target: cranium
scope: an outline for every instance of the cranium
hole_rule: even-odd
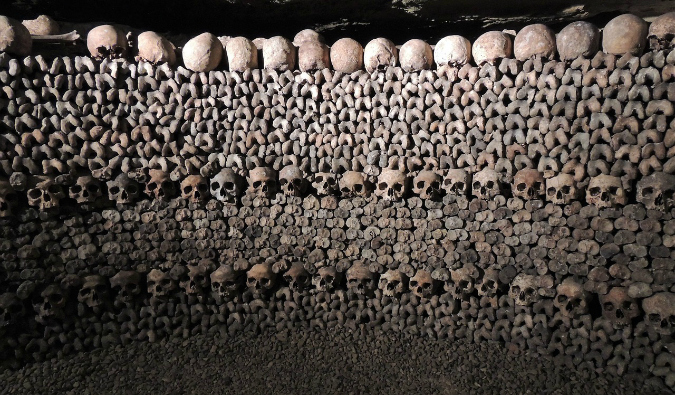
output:
[[[78,203],[92,203],[103,196],[102,186],[100,181],[90,175],[78,176],[74,185],[70,186],[68,195]]]
[[[398,50],[393,42],[384,38],[375,38],[366,45],[364,49],[364,65],[367,72],[371,73],[376,70],[383,70],[387,67],[392,66],[397,66]]]
[[[16,20],[4,16],[0,16],[0,52],[5,52],[22,57],[30,55],[32,48],[32,43],[31,34],[26,27]]]
[[[91,308],[95,308],[100,306],[109,300],[109,288],[105,279],[105,278],[99,275],[89,275],[84,278],[83,284],[78,294],[78,301],[83,304]]]
[[[222,265],[210,275],[212,296],[213,296],[217,303],[221,303],[231,300],[237,296],[242,284],[242,276],[240,272],[235,271],[231,265]]]
[[[461,67],[471,61],[471,44],[469,40],[459,35],[450,35],[439,40],[434,49],[434,58],[438,67],[445,66]]]
[[[350,38],[343,38],[336,41],[330,48],[330,60],[334,70],[345,73],[352,73],[363,68],[363,48],[360,43]]]
[[[290,288],[297,291],[301,291],[307,288],[311,283],[311,276],[304,267],[302,263],[293,263],[289,269],[284,273],[283,278],[289,285]]]
[[[96,27],[89,31],[87,38],[87,47],[92,57],[100,60],[105,58],[110,59],[121,59],[126,57],[128,48],[128,42],[125,33],[120,29],[111,25],[102,25]]]
[[[263,63],[265,68],[276,70],[283,72],[289,70],[293,70],[295,67],[296,50],[292,43],[282,36],[275,36],[266,40],[263,47]]]
[[[312,279],[312,283],[316,290],[320,292],[332,292],[336,289],[340,282],[341,277],[339,272],[337,271],[335,267],[330,266],[326,266],[319,269],[313,277]]]
[[[652,210],[659,210],[668,211],[675,206],[675,175],[658,172],[642,178],[637,184],[637,201],[644,204],[647,209]]]
[[[138,198],[140,190],[138,183],[134,180],[129,178],[126,174],[122,173],[113,180],[107,182],[107,184],[109,199],[118,203],[125,204],[132,203]]]
[[[624,205],[627,201],[627,196],[622,184],[621,179],[618,177],[606,175],[598,175],[598,176],[591,178],[586,195],[586,200],[588,204],[594,205],[599,208],[603,208],[612,207],[618,205]]]
[[[417,296],[421,298],[426,299],[430,298],[435,292],[437,287],[437,283],[432,277],[430,272],[423,269],[419,269],[415,274],[409,281],[409,286],[412,292]]]
[[[0,329],[15,325],[22,319],[25,314],[25,308],[21,300],[13,293],[9,292],[0,295]]]
[[[562,29],[558,34],[556,38],[557,49],[560,59],[564,61],[570,61],[581,56],[590,57],[594,55],[598,52],[600,45],[600,31],[596,26],[588,22],[581,21],[571,23]]]
[[[373,274],[363,263],[355,262],[346,272],[347,285],[348,289],[352,294],[359,295],[365,295],[374,291],[377,286]]]
[[[210,188],[211,195],[220,201],[228,203],[235,203],[242,194],[244,190],[244,179],[231,168],[226,168],[222,170],[211,179]]]
[[[650,42],[650,47],[655,50],[672,48],[673,44],[673,40],[675,37],[675,12],[669,12],[658,17],[652,21],[649,27],[648,37]]]
[[[249,172],[248,182],[249,186],[249,192],[261,197],[273,198],[278,190],[278,184],[276,180],[276,174],[273,169],[266,167],[256,167]]]
[[[398,270],[389,270],[381,276],[379,282],[378,287],[382,292],[384,296],[393,297],[400,297],[406,290],[408,282],[408,278],[402,273]]]
[[[588,295],[583,288],[584,287],[573,279],[568,277],[560,284],[556,288],[557,294],[554,299],[554,304],[564,316],[571,317],[586,314],[588,311]]]
[[[324,38],[321,34],[314,30],[310,29],[303,29],[294,36],[292,43],[294,46],[299,47],[304,44],[308,42],[316,42],[323,43],[325,42]]]
[[[368,196],[371,190],[371,184],[366,179],[364,173],[353,171],[348,171],[341,176],[339,183],[339,188],[342,196],[345,197]]]
[[[284,194],[288,196],[303,196],[307,189],[308,183],[303,174],[302,170],[298,166],[290,165],[281,169],[279,176],[279,183]]]
[[[520,198],[528,200],[533,199],[537,199],[543,197],[545,193],[545,180],[542,173],[535,169],[521,169],[515,174],[513,182],[513,195]]]
[[[377,195],[387,201],[399,201],[407,194],[409,185],[408,181],[409,181],[405,174],[401,170],[387,169],[383,169],[378,178],[378,182],[376,192]]]
[[[336,176],[332,173],[324,172],[318,172],[320,173],[315,173],[312,179],[312,185],[316,191],[317,195],[321,196],[325,196],[334,195],[339,189],[339,188]]]
[[[12,187],[9,181],[4,180],[0,180],[0,218],[12,216],[16,209],[16,207],[19,201],[18,196]]]
[[[206,294],[207,290],[209,290],[209,278],[210,274],[209,265],[201,263],[200,264],[187,266],[187,272],[179,280],[179,287],[182,288],[186,295],[193,296],[200,296]]]
[[[276,275],[272,269],[272,265],[268,263],[260,263],[253,266],[247,273],[247,286],[255,296],[260,296],[266,293],[275,286]]]
[[[646,316],[646,322],[648,326],[658,333],[665,336],[671,335],[675,329],[675,294],[668,292],[661,292],[643,300],[641,304]]]
[[[56,183],[54,179],[49,177],[35,177],[31,180],[34,188],[30,188],[27,192],[28,202],[30,206],[38,207],[42,210],[58,207],[61,199],[65,198],[65,193],[62,186]]]
[[[499,271],[495,269],[492,268],[485,270],[477,286],[477,292],[479,296],[492,297],[496,295],[499,289]]]
[[[486,168],[473,175],[472,191],[472,195],[480,199],[489,200],[500,194],[501,190],[500,188],[499,173],[492,169]]]
[[[176,283],[167,272],[157,269],[152,269],[147,276],[147,287],[148,293],[152,295],[156,299],[163,299],[168,297],[175,291],[177,287]]]
[[[138,35],[137,40],[137,47],[138,53],[137,60],[141,60],[155,64],[166,63],[171,66],[176,63],[175,47],[169,40],[153,31],[147,31]]]
[[[470,179],[470,174],[466,171],[462,169],[449,169],[443,181],[443,189],[447,195],[463,196],[467,195],[471,184]]]
[[[607,23],[603,29],[602,42],[603,51],[608,54],[621,55],[628,53],[638,56],[641,55],[645,48],[648,31],[648,24],[641,18],[635,15],[629,14],[624,14],[614,18]]]
[[[472,55],[476,64],[480,66],[484,63],[489,63],[494,64],[498,59],[505,58],[510,58],[512,55],[512,45],[511,38],[505,33],[498,31],[491,31],[483,34],[475,40],[472,49]]]
[[[613,287],[607,294],[601,295],[599,297],[602,308],[603,317],[613,324],[613,326],[618,328],[631,325],[633,319],[639,317],[641,313],[639,305],[636,300],[632,298],[628,295],[627,288],[621,287]]]
[[[209,198],[209,184],[208,180],[200,175],[188,175],[181,183],[181,193],[183,198],[193,203],[204,202]]]
[[[477,280],[480,276],[480,272],[478,268],[472,264],[468,264],[460,268],[450,271],[451,281],[446,283],[445,290],[449,292],[457,299],[461,299],[466,296],[470,295],[474,292]]]
[[[321,70],[330,67],[330,59],[328,46],[318,41],[310,40],[312,41],[306,41],[301,44],[298,49],[298,68],[302,71],[310,71]]]
[[[214,35],[210,33],[202,33],[188,41],[183,47],[182,54],[185,67],[196,72],[207,72],[215,69],[220,63],[223,56],[223,46],[219,39]]]
[[[539,282],[536,276],[521,273],[514,278],[510,286],[509,295],[514,301],[516,305],[525,306],[530,306],[539,300],[538,287]]]
[[[518,33],[515,38],[513,46],[513,51],[516,59],[523,61],[535,56],[539,56],[551,60],[556,53],[556,40],[554,32],[548,27],[542,24],[533,24],[523,27]]]
[[[441,177],[435,172],[429,170],[427,171],[422,171],[413,179],[413,192],[424,199],[438,199],[441,194]]]
[[[52,323],[56,320],[60,320],[66,317],[64,311],[67,300],[67,295],[62,288],[56,285],[52,284],[46,287],[35,300],[33,303],[33,307],[36,314],[36,321],[44,325],[48,325]]]
[[[424,41],[419,39],[411,39],[402,45],[399,51],[399,61],[403,70],[407,72],[411,72],[429,69],[433,63],[433,52],[430,45]]]
[[[578,191],[576,187],[576,183],[572,175],[562,173],[546,180],[546,199],[555,204],[569,204],[578,198]]]
[[[177,195],[177,191],[176,184],[171,179],[169,173],[159,169],[152,169],[148,171],[150,179],[146,184],[145,193],[149,196],[157,200],[170,199]]]
[[[227,41],[226,48],[226,54],[230,71],[238,72],[242,72],[248,69],[254,69],[258,67],[258,49],[254,43],[244,37],[234,37]]]
[[[110,278],[110,284],[114,292],[116,292],[116,298],[126,304],[132,303],[136,297],[142,292],[141,281],[141,276],[138,272],[129,270],[119,271],[119,272]]]

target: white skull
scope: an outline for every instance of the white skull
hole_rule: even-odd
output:
[[[384,38],[375,38],[366,45],[364,49],[364,65],[367,72],[371,73],[377,70],[383,70],[391,66],[391,67],[396,66],[398,57],[398,50],[393,42]]]
[[[400,201],[408,193],[409,181],[405,174],[401,170],[387,169],[383,169],[378,178],[378,182],[376,192],[376,194],[386,201]]]
[[[232,169],[227,168],[222,170],[212,178],[210,183],[211,193],[217,200],[228,203],[235,203],[242,194],[244,190],[244,179]]]
[[[415,274],[409,281],[409,286],[412,292],[417,296],[424,299],[427,299],[434,295],[437,287],[437,283],[432,277],[430,272],[423,269],[419,269]]]
[[[389,270],[380,277],[378,288],[383,291],[382,292],[384,296],[393,297],[399,297],[406,291],[408,280],[404,274],[398,270]]]
[[[546,196],[547,200],[555,204],[569,204],[578,198],[578,191],[576,187],[576,183],[572,175],[563,173],[546,180]]]
[[[320,172],[313,175],[312,186],[316,191],[317,195],[322,196],[327,196],[334,195],[339,189],[338,183],[335,174],[326,172]]]
[[[177,191],[176,184],[171,179],[169,173],[163,171],[159,169],[152,169],[148,171],[150,179],[146,184],[145,193],[149,196],[157,200],[170,199],[177,195]]]
[[[77,177],[75,184],[69,187],[69,196],[78,203],[92,203],[103,196],[102,186],[100,181],[90,175],[86,175]]]
[[[147,291],[156,299],[164,299],[171,295],[177,288],[177,284],[168,273],[158,269],[152,269],[147,276]]]
[[[116,293],[118,299],[127,304],[132,303],[137,296],[141,294],[141,276],[137,271],[120,271],[109,280],[112,288]]]
[[[109,300],[109,288],[105,278],[99,275],[90,275],[85,277],[84,278],[84,282],[78,294],[78,301],[83,304],[91,308],[95,308],[100,306]]]
[[[443,181],[443,189],[447,195],[461,196],[465,196],[468,194],[469,188],[471,184],[470,179],[470,173],[462,169],[449,169]]]
[[[532,24],[525,27],[519,31],[515,38],[513,46],[513,51],[516,59],[523,61],[535,56],[539,56],[551,60],[556,53],[556,41],[555,34],[548,26],[541,24]]]
[[[319,269],[312,279],[312,283],[317,291],[322,292],[332,292],[336,289],[340,282],[340,274],[335,267],[330,266],[326,266]]]
[[[130,179],[126,174],[122,173],[114,180],[108,181],[107,184],[109,199],[118,203],[125,204],[133,203],[138,198],[140,191],[137,181]]]
[[[499,175],[499,173],[492,169],[486,168],[473,175],[472,191],[472,195],[480,199],[486,200],[490,200],[501,193]]]
[[[111,25],[102,25],[94,28],[88,33],[87,40],[87,47],[92,57],[99,60],[104,58],[111,59],[121,59],[126,57],[128,48],[128,42],[125,33],[120,29]]]
[[[137,40],[137,45],[138,55],[137,60],[142,60],[154,64],[166,63],[170,66],[176,64],[176,59],[175,46],[166,38],[152,31],[147,31],[138,35]]]
[[[61,200],[66,196],[62,186],[56,183],[53,178],[45,177],[35,177],[31,180],[34,188],[30,188],[27,193],[28,203],[31,206],[37,207],[43,210],[58,207]]]
[[[642,306],[645,313],[647,325],[659,334],[666,336],[672,335],[675,330],[675,294],[668,292],[661,292],[643,300],[642,302]]]
[[[586,195],[586,200],[588,204],[594,205],[599,208],[605,208],[619,205],[623,205],[627,203],[627,195],[624,189],[620,178],[618,177],[606,175],[598,175],[598,176],[591,178]]]
[[[567,278],[556,287],[557,294],[554,299],[554,304],[564,316],[571,317],[586,314],[588,311],[588,295],[580,284],[571,278]]]
[[[308,183],[303,174],[302,170],[298,166],[290,165],[281,169],[279,176],[279,183],[284,194],[288,196],[303,196],[307,189]]]
[[[429,69],[433,63],[433,52],[430,45],[424,41],[419,39],[411,39],[402,45],[399,51],[399,61],[403,70],[407,72],[412,72]]]
[[[208,180],[200,175],[188,175],[181,183],[181,193],[183,198],[194,203],[205,202],[209,197],[209,184]]]
[[[353,171],[347,171],[340,179],[339,184],[339,188],[342,196],[345,197],[368,196],[371,190],[371,185],[366,179],[364,173]]]
[[[470,62],[471,60],[471,44],[469,40],[459,35],[453,35],[442,38],[436,45],[434,51],[434,58],[437,65],[439,67],[447,65],[455,67],[460,67]]]
[[[413,179],[413,192],[424,199],[438,199],[441,194],[441,176],[432,171],[422,171]]]
[[[657,172],[643,178],[637,183],[637,201],[644,204],[647,209],[652,210],[657,210],[668,211],[675,206],[675,175],[659,172]]]
[[[183,47],[182,53],[184,64],[186,68],[195,72],[208,72],[214,70],[221,62],[223,55],[223,46],[220,40],[214,35],[210,33],[202,33],[188,41]]]
[[[278,184],[276,180],[276,174],[273,169],[266,167],[256,167],[249,172],[248,182],[249,186],[249,192],[262,197],[273,198],[278,190]]]
[[[536,276],[525,274],[518,274],[512,281],[509,291],[509,295],[514,301],[516,305],[525,306],[530,306],[539,300],[538,287],[539,282]]]
[[[639,305],[636,300],[632,298],[628,295],[627,288],[621,287],[613,287],[607,294],[599,296],[600,301],[603,313],[603,317],[613,324],[614,327],[618,328],[631,325],[633,319],[639,317],[641,313]]]
[[[545,180],[542,173],[535,169],[521,169],[515,174],[513,184],[513,195],[526,200],[542,198],[545,193]]]

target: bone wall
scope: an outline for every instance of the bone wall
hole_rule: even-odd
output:
[[[504,59],[495,65],[465,66],[454,76],[428,71],[406,73],[397,67],[370,73],[244,71],[198,73],[145,63],[98,62],[86,57],[46,59],[40,56],[16,58],[0,53],[2,205],[0,288],[1,360],[13,364],[106,345],[207,332],[230,333],[294,327],[320,328],[370,326],[449,339],[493,340],[553,357],[571,366],[584,364],[619,374],[650,371],[672,386],[673,280],[675,222],[673,218],[673,70],[675,51],[652,51],[640,57],[604,55],[570,62]]]

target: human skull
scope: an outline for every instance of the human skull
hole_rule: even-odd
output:
[[[419,269],[415,274],[409,281],[409,286],[411,290],[414,294],[420,298],[427,299],[434,295],[437,287],[437,283],[432,277],[430,272],[423,269]]]
[[[638,56],[641,55],[645,48],[648,31],[648,24],[641,18],[635,15],[629,14],[623,14],[609,21],[604,27],[602,37],[602,43],[603,51],[608,54],[612,54],[621,56],[627,53]]]
[[[304,29],[295,34],[292,43],[295,47],[299,47],[304,44],[308,42],[316,42],[323,43],[325,42],[324,38],[321,34],[314,30],[310,29]]]
[[[4,180],[0,180],[0,218],[8,217],[13,215],[16,209],[19,200],[18,196],[15,191],[12,187],[9,181]]]
[[[179,281],[179,285],[184,291],[186,295],[204,295],[209,288],[209,265],[201,263],[200,264],[187,266],[187,276],[183,276]]]
[[[99,180],[90,175],[78,176],[74,185],[70,186],[68,195],[78,203],[92,203],[103,196],[102,186]]]
[[[249,69],[256,69],[258,66],[258,49],[253,42],[244,37],[234,37],[227,41],[226,48],[226,54],[230,71],[237,72],[242,72]]]
[[[494,64],[498,59],[511,57],[513,48],[511,38],[505,33],[498,31],[491,31],[483,34],[475,40],[472,49],[472,55],[476,64],[480,66],[484,63]]]
[[[398,270],[389,270],[380,277],[378,287],[382,292],[384,296],[393,297],[400,297],[406,290],[408,281],[407,277],[403,273]]]
[[[614,327],[618,328],[631,325],[633,319],[639,317],[641,313],[639,305],[636,300],[632,298],[628,295],[627,288],[621,287],[614,287],[606,294],[599,296],[603,317],[613,324]]]
[[[276,174],[273,169],[266,167],[256,167],[249,172],[248,182],[249,186],[249,192],[262,197],[273,198],[278,190],[278,184],[276,180]]]
[[[288,70],[292,71],[295,67],[295,56],[296,52],[295,48],[291,42],[282,36],[276,36],[266,40],[263,47],[263,63],[265,68],[271,70],[277,70],[283,72]]]
[[[500,194],[501,190],[500,188],[499,173],[492,169],[486,168],[479,171],[473,175],[472,191],[472,195],[480,199],[489,200]]]
[[[376,194],[386,201],[399,201],[408,193],[409,181],[407,176],[401,170],[387,169],[383,169],[378,178],[378,182],[376,192]]]
[[[557,294],[554,299],[554,305],[564,316],[571,317],[586,314],[588,311],[588,295],[581,284],[580,284],[573,279],[568,277],[560,284],[556,288]]]
[[[346,271],[347,287],[350,292],[356,295],[365,295],[370,293],[376,289],[377,285],[375,281],[373,273],[371,273],[367,266],[360,262],[356,262]]]
[[[318,270],[312,279],[312,283],[316,290],[320,292],[332,292],[336,289],[340,282],[340,274],[335,267],[330,266],[326,266],[319,269]]]
[[[546,199],[555,204],[569,204],[578,198],[578,191],[576,187],[576,183],[572,175],[562,173],[546,180]]]
[[[67,300],[67,294],[58,285],[51,284],[46,287],[35,300],[33,303],[33,307],[36,314],[36,321],[46,326],[55,320],[59,320],[65,318],[65,308]]]
[[[618,177],[606,175],[598,175],[598,176],[591,178],[586,195],[586,200],[588,204],[594,205],[599,208],[603,208],[612,207],[618,205],[624,205],[627,201],[627,196],[622,184],[621,179]]]
[[[477,267],[471,264],[469,264],[460,268],[450,271],[451,281],[446,283],[445,290],[451,293],[455,298],[460,299],[463,297],[471,295],[474,292],[476,284],[476,280],[480,277],[480,273]]]
[[[122,173],[113,180],[107,182],[107,186],[109,198],[111,200],[121,204],[127,204],[132,203],[139,197],[140,191],[138,183],[134,180],[129,178],[125,173]]]
[[[545,180],[542,173],[535,169],[521,169],[515,174],[513,182],[513,195],[520,198],[528,200],[542,198],[545,194]]]
[[[293,263],[289,269],[284,273],[283,278],[288,284],[290,288],[296,291],[301,291],[307,288],[311,283],[311,276],[304,267],[302,263]]]
[[[177,287],[176,282],[171,278],[170,274],[159,269],[152,269],[147,276],[147,287],[148,293],[152,295],[156,299],[164,299],[173,293]]]
[[[300,45],[298,49],[298,66],[301,71],[313,71],[325,69],[330,67],[330,56],[328,47],[323,43],[316,41],[306,41]]]
[[[562,29],[558,34],[556,38],[557,50],[562,61],[570,61],[581,56],[590,57],[596,54],[600,47],[600,39],[601,37],[599,29],[594,25],[588,22],[582,21],[577,21],[571,23]]]
[[[95,308],[100,306],[109,300],[109,288],[104,277],[99,275],[90,275],[85,277],[84,278],[83,284],[78,294],[78,301],[83,304],[91,308]]]
[[[0,52],[5,52],[22,57],[30,55],[32,48],[32,41],[31,34],[26,27],[16,20],[4,16],[0,16]]]
[[[53,178],[39,176],[32,179],[33,188],[31,188],[27,191],[28,203],[31,206],[40,208],[42,210],[58,207],[61,199],[65,198],[65,193],[61,185],[57,184]]]
[[[116,293],[118,299],[126,304],[132,303],[137,296],[140,295],[142,289],[141,284],[141,276],[137,271],[125,270],[124,271],[120,271],[111,278],[110,279],[110,284],[112,288]]]
[[[177,195],[177,191],[176,184],[171,179],[169,173],[159,169],[152,169],[148,171],[150,179],[146,184],[145,193],[149,196],[157,200],[170,199]]]
[[[433,63],[433,52],[430,45],[424,41],[419,39],[411,39],[402,45],[399,51],[399,61],[403,70],[407,72],[412,72],[429,69]]]
[[[447,195],[463,196],[467,195],[471,184],[470,179],[470,174],[466,170],[460,169],[449,169],[443,181],[443,189]]]
[[[371,190],[371,184],[368,182],[363,173],[354,171],[348,171],[339,179],[339,189],[343,197],[368,196]]]
[[[303,174],[302,170],[298,166],[290,165],[281,169],[279,176],[279,183],[284,194],[288,196],[298,196],[300,197],[304,195],[308,187],[308,183]]]
[[[367,72],[371,73],[377,70],[383,70],[390,66],[392,67],[397,65],[398,51],[393,41],[383,38],[375,38],[366,45],[364,49],[364,65]]]
[[[166,63],[171,66],[176,63],[176,58],[175,47],[169,40],[155,32],[151,31],[147,31],[138,35],[137,40],[137,47],[138,53],[137,60],[142,60],[154,64]]]
[[[268,263],[260,263],[253,266],[247,273],[247,286],[255,296],[260,296],[266,293],[275,286],[276,275],[272,269],[272,265]]]
[[[536,276],[521,273],[512,280],[509,291],[509,295],[514,301],[516,305],[525,306],[530,306],[539,300],[538,289],[539,282]]]
[[[206,72],[214,70],[220,64],[223,54],[223,46],[220,40],[214,35],[210,33],[202,33],[188,41],[183,47],[182,54],[185,67],[196,72]]]
[[[17,324],[22,319],[25,314],[25,308],[21,300],[13,293],[9,292],[0,295],[0,329],[8,327]]]
[[[460,67],[470,62],[471,60],[471,44],[469,40],[459,35],[453,35],[442,38],[437,44],[434,49],[434,58],[437,65],[439,67],[447,65],[455,67]]]
[[[200,175],[188,175],[181,183],[181,193],[183,198],[194,203],[205,202],[209,197],[209,183],[207,179]]]
[[[518,33],[515,38],[513,46],[513,51],[516,59],[523,61],[535,56],[539,56],[551,60],[556,53],[556,41],[555,34],[548,26],[541,24],[533,24],[523,27]]]
[[[495,269],[492,268],[485,270],[477,286],[477,292],[479,296],[494,297],[497,293],[499,289],[499,271]]]
[[[338,182],[335,174],[326,172],[320,172],[314,174],[312,180],[312,186],[316,191],[317,195],[321,196],[325,196],[334,195],[339,189]]]
[[[673,40],[675,37],[675,12],[670,12],[660,16],[653,20],[649,27],[648,37],[650,41],[650,47],[656,50],[663,49],[670,49],[673,45]]]
[[[675,206],[675,175],[658,172],[642,178],[637,184],[637,201],[644,204],[647,209],[652,210],[657,210],[668,211]]]
[[[441,177],[437,173],[430,171],[422,171],[413,179],[413,192],[418,195],[423,199],[438,199],[441,194]]]
[[[210,189],[211,195],[220,201],[227,203],[235,203],[242,194],[244,190],[244,179],[231,168],[225,168],[213,177],[210,182]]]
[[[642,301],[642,307],[646,316],[646,324],[656,332],[662,335],[667,336],[672,335],[675,329],[675,294],[668,292],[660,292]]]
[[[217,302],[220,303],[231,300],[236,297],[242,284],[241,277],[242,277],[240,272],[235,271],[231,265],[222,265],[210,275],[210,279],[212,295]]]
[[[345,73],[352,73],[363,68],[363,56],[364,50],[360,43],[350,38],[342,38],[335,42],[330,49],[330,60],[334,70]]]
[[[90,30],[87,36],[87,47],[92,57],[100,60],[105,58],[110,59],[121,59],[126,57],[128,49],[128,42],[125,33],[120,29],[111,25],[101,25]]]

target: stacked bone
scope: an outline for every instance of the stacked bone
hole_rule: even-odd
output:
[[[562,37],[590,32],[586,50],[557,46],[564,62],[551,60],[550,32],[539,25],[522,31],[513,44],[517,59],[509,59],[510,37],[496,33],[473,43],[473,57],[481,66],[469,65],[467,41],[453,37],[434,49],[455,48],[437,70],[416,70],[431,67],[428,45],[414,40],[398,50],[382,39],[363,49],[365,73],[355,56],[328,57],[320,39],[306,32],[297,37],[300,71],[293,71],[295,45],[279,37],[262,45],[263,66],[273,55],[280,66],[264,70],[253,69],[254,46],[244,39],[226,41],[227,65],[243,70],[195,72],[148,58],[137,63],[83,57],[47,59],[39,55],[19,59],[0,54],[2,137],[3,288],[8,290],[0,299],[3,353],[20,359],[43,358],[67,350],[204,331],[232,332],[299,325],[317,327],[369,325],[441,337],[497,340],[552,356],[569,365],[584,363],[614,372],[654,372],[672,386],[671,353],[665,345],[672,335],[673,204],[673,71],[675,56],[663,39],[653,41],[654,50],[634,57],[633,47],[612,49],[610,24],[605,30],[604,54],[591,51],[597,32],[587,25],[574,24],[558,38],[569,45]],[[118,42],[94,47],[97,57],[119,57],[126,53]],[[214,37],[202,36],[192,46],[218,53]],[[359,54],[359,48],[347,41],[344,53]],[[626,16],[614,23],[640,23]]]

